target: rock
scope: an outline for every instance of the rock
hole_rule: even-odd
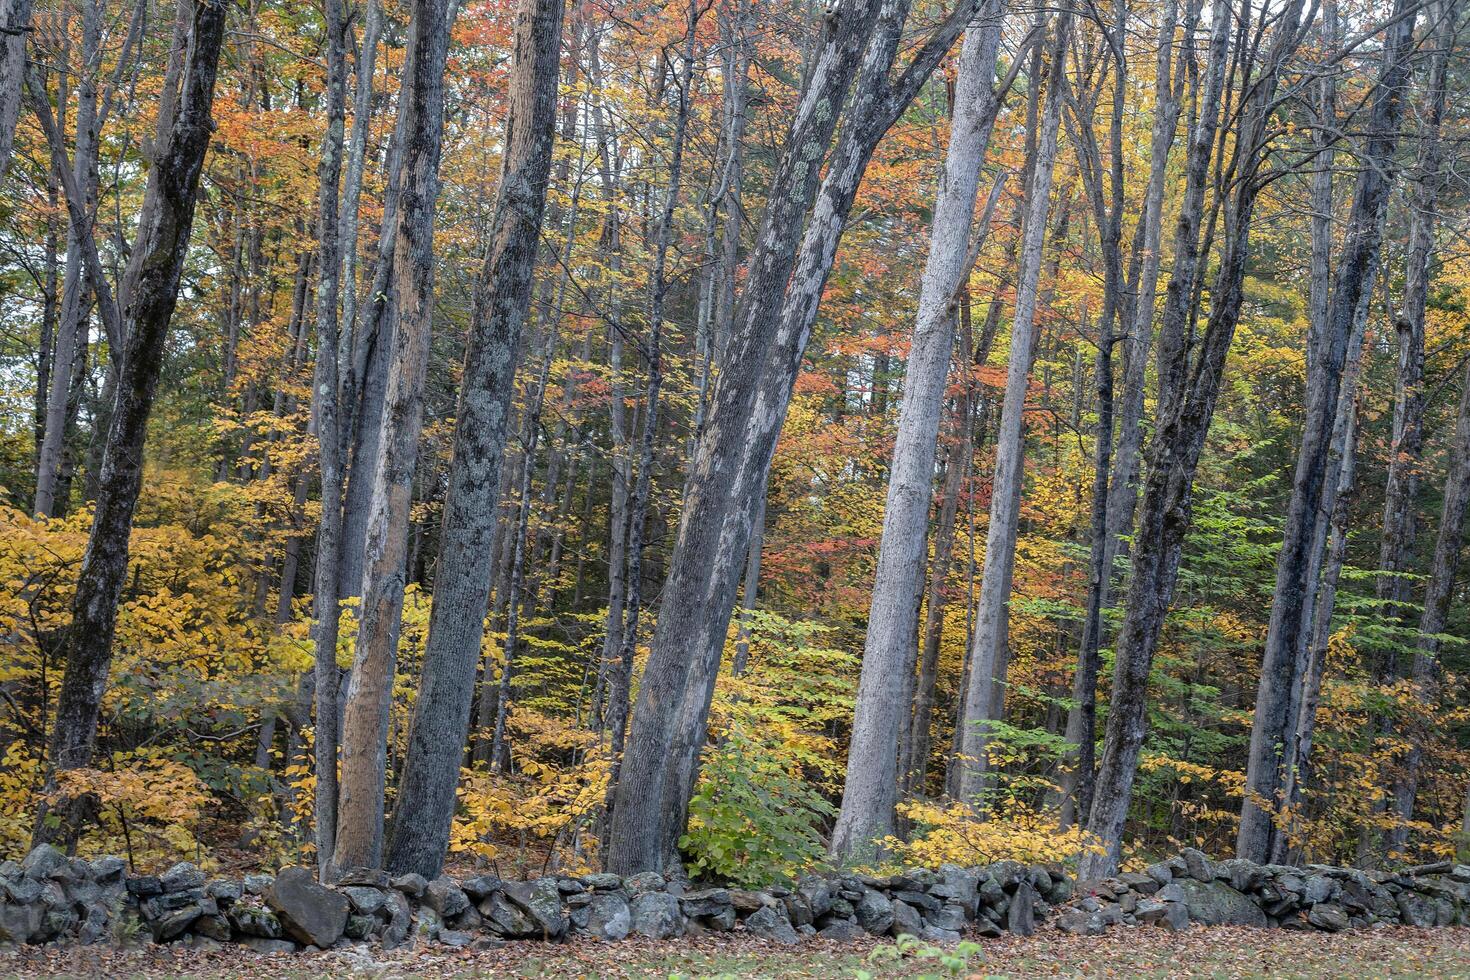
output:
[[[588,920],[585,928],[588,934],[600,939],[616,941],[625,938],[631,929],[631,916],[628,904],[620,895],[608,893],[596,894],[588,908]]]
[[[1323,874],[1315,874],[1305,878],[1302,899],[1305,904],[1314,905],[1331,901],[1340,891],[1338,884]]]
[[[1242,892],[1251,892],[1258,888],[1263,878],[1261,867],[1254,862],[1247,859],[1235,858],[1215,863],[1216,876],[1225,878],[1233,889]]]
[[[104,856],[91,862],[90,871],[91,877],[100,884],[105,885],[115,881],[120,881],[126,873],[127,865],[123,859],[113,856]]]
[[[500,889],[501,885],[500,879],[492,876],[475,876],[464,881],[462,885],[463,890],[472,902],[477,904],[492,893]]]
[[[559,876],[554,880],[559,893],[564,896],[568,896],[580,894],[586,892],[586,887],[575,879],[563,876]]]
[[[918,911],[903,900],[895,900],[891,902],[893,922],[890,931],[893,936],[908,935],[918,937],[923,931],[923,921]]]
[[[42,884],[33,878],[22,877],[12,880],[6,880],[0,883],[0,888],[11,903],[21,905],[32,903],[40,899],[42,892]]]
[[[496,892],[479,904],[479,911],[485,919],[487,928],[501,936],[508,938],[519,938],[534,935],[540,931],[535,921],[520,908],[510,902],[504,892]]]
[[[615,874],[603,873],[597,873],[582,876],[581,882],[588,887],[599,890],[615,890],[622,887],[622,879]]]
[[[798,893],[785,896],[781,899],[788,921],[795,927],[812,924],[815,918],[809,903],[803,894]]]
[[[542,879],[532,882],[517,882],[507,881],[502,883],[501,891],[509,900],[527,913],[545,938],[558,938],[565,934],[569,923],[562,912],[560,894],[554,881],[550,879]]]
[[[436,940],[444,924],[435,911],[431,908],[425,906],[419,908],[413,916],[411,931],[419,939],[426,942]]]
[[[864,930],[873,935],[883,936],[888,934],[893,925],[894,917],[890,900],[880,892],[868,887],[855,908],[856,921]]]
[[[21,861],[21,867],[25,874],[34,878],[41,879],[53,877],[58,871],[69,868],[69,862],[65,854],[50,844],[39,844]]]
[[[274,881],[270,875],[254,874],[243,877],[243,886],[245,893],[253,895],[264,895]]]
[[[356,886],[377,888],[381,889],[390,887],[390,879],[387,873],[379,869],[363,867],[359,866],[345,870],[338,875],[336,883],[339,887],[346,886]]]
[[[389,913],[389,920],[382,933],[381,941],[384,949],[391,949],[402,944],[407,940],[412,924],[411,908],[405,895],[396,889],[387,893],[385,908]]]
[[[752,933],[763,938],[788,945],[799,943],[797,934],[789,921],[777,911],[776,907],[768,906],[755,912],[744,920],[745,928]]]
[[[1011,933],[1024,936],[1031,936],[1036,930],[1035,912],[1036,894],[1029,882],[1023,882],[1018,886],[1007,913],[1006,928]]]
[[[1181,851],[1179,856],[1183,859],[1188,875],[1197,881],[1205,883],[1211,882],[1216,878],[1214,866],[1203,853],[1193,848],[1186,848]]]
[[[987,873],[979,879],[978,889],[979,907],[994,907],[1000,905],[1006,897],[1001,883],[993,876]]]
[[[652,939],[664,939],[682,935],[684,931],[684,921],[680,911],[678,898],[659,891],[645,891],[634,899],[630,907],[631,929],[638,934]]]
[[[1156,920],[1158,926],[1172,932],[1179,932],[1189,928],[1190,918],[1188,907],[1183,902],[1170,902],[1165,904],[1165,912],[1163,916]]]
[[[1167,863],[1159,862],[1146,867],[1144,873],[1157,882],[1162,886],[1166,886],[1172,881],[1174,876],[1173,871]]]
[[[730,889],[729,893],[730,901],[736,910],[747,913],[756,911],[761,908],[776,905],[776,899],[771,895],[764,892]]]
[[[357,940],[367,940],[375,930],[379,920],[374,915],[356,914],[349,914],[344,931],[346,938]]]
[[[968,923],[968,917],[965,908],[957,904],[947,903],[937,910],[930,912],[924,913],[922,917],[926,925],[933,928],[959,932],[964,930]]]
[[[422,900],[423,904],[432,909],[444,920],[457,916],[470,907],[469,899],[455,880],[447,876],[441,876],[426,884]]]
[[[461,948],[469,946],[474,937],[470,933],[454,930],[441,930],[438,935],[438,941],[442,944],[454,948]]]
[[[940,900],[924,892],[919,892],[908,890],[896,890],[891,893],[891,898],[901,901],[917,909],[924,911],[930,911],[938,908],[943,904]]]
[[[237,931],[244,935],[265,938],[281,938],[284,934],[284,930],[277,916],[266,909],[236,907],[231,909],[228,917]]]
[[[206,882],[206,877],[203,871],[191,863],[187,862],[180,862],[171,867],[160,876],[160,883],[165,893],[179,892],[191,889],[202,888]]]
[[[1403,925],[1421,928],[1428,928],[1434,926],[1437,918],[1435,907],[1430,900],[1410,891],[1402,891],[1395,897]]]
[[[649,871],[632,875],[624,880],[623,885],[631,895],[636,896],[644,892],[661,891],[666,887],[667,882],[663,875],[656,872]]]
[[[850,942],[861,938],[866,934],[864,930],[854,922],[842,918],[831,922],[818,931],[818,936],[825,939],[844,942]]]
[[[205,889],[206,894],[224,906],[230,905],[240,900],[243,896],[243,888],[238,880],[230,879],[216,879],[208,883]]]
[[[1173,883],[1182,889],[1190,920],[1206,925],[1230,925],[1264,927],[1268,925],[1266,916],[1258,905],[1246,896],[1220,881],[1201,882],[1197,880],[1184,879]]]
[[[305,867],[297,866],[283,869],[277,876],[265,899],[275,912],[287,934],[305,944],[327,949],[341,937],[345,928],[349,904],[346,896],[318,884],[313,873]]]
[[[43,926],[44,913],[42,907],[36,904],[15,905],[9,904],[0,904],[0,943],[24,944],[39,934]]]
[[[952,902],[965,908],[967,917],[975,916],[979,900],[979,876],[976,872],[951,864],[940,865],[941,883],[930,888],[930,893],[945,902]]]
[[[231,931],[230,922],[222,915],[216,914],[203,916],[196,920],[190,928],[195,934],[204,936],[222,943],[231,940]]]
[[[815,876],[809,876],[798,882],[797,893],[804,897],[810,910],[814,921],[827,914],[832,909],[833,894],[830,882],[823,878]]]
[[[1090,913],[1078,908],[1065,910],[1057,919],[1056,924],[1057,928],[1072,935],[1081,935],[1088,936],[1099,935],[1105,930],[1100,916],[1096,913]]]
[[[391,879],[389,886],[413,898],[418,898],[424,895],[428,882],[422,875],[415,873],[410,873]]]
[[[287,954],[296,952],[296,944],[287,940],[262,937],[250,935],[241,937],[238,943],[260,954]]]
[[[724,908],[733,908],[729,890],[722,888],[711,888],[687,893],[680,898],[681,906],[685,915],[692,917],[702,917],[720,914]]]
[[[346,886],[342,890],[356,912],[366,915],[371,915],[376,912],[386,904],[387,898],[385,894],[377,888],[365,886]]]
[[[1349,920],[1345,911],[1339,906],[1331,904],[1320,904],[1312,907],[1307,914],[1307,920],[1314,927],[1325,931],[1334,932],[1343,931],[1349,927]]]
[[[974,927],[976,934],[984,938],[997,938],[1003,935],[1002,931],[998,925],[993,921],[983,917],[976,920]]]
[[[1150,899],[1142,899],[1137,902],[1132,913],[1139,923],[1149,923],[1156,922],[1161,919],[1167,914],[1168,908],[1165,903]]]
[[[203,915],[203,909],[197,904],[192,904],[170,911],[150,922],[150,928],[155,942],[166,942],[179,936]]]
[[[1171,882],[1163,886],[1155,895],[1156,899],[1165,902],[1183,902],[1185,899],[1185,893],[1183,888],[1180,883]]]

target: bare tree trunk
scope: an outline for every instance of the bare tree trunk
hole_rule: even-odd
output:
[[[330,879],[337,815],[339,679],[337,656],[343,482],[342,423],[338,304],[342,290],[339,224],[339,186],[341,177],[346,95],[346,22],[340,0],[324,0],[327,65],[325,101],[327,124],[322,147],[317,231],[319,280],[317,293],[316,358],[312,396],[313,419],[319,444],[319,466],[321,481],[321,517],[318,529],[313,590],[314,688],[315,825],[319,874]],[[355,250],[355,236],[346,240],[346,249]],[[346,292],[354,290],[349,278]]]
[[[483,632],[495,522],[494,502],[514,380],[515,355],[529,303],[552,154],[563,0],[522,0],[516,24],[506,145],[491,236],[491,248],[479,278],[462,383],[428,640],[394,818],[388,865],[398,873],[438,874],[446,851]],[[534,453],[534,434],[526,454],[521,521],[523,531],[530,507],[528,491]],[[511,649],[508,643],[505,676],[509,678]],[[536,432],[537,419],[531,418],[528,431]]]
[[[1192,483],[1217,399],[1226,358],[1240,312],[1251,221],[1280,69],[1298,46],[1302,3],[1298,0],[1269,15],[1276,23],[1258,74],[1250,63],[1241,65],[1243,92],[1225,224],[1225,248],[1215,277],[1210,315],[1193,360],[1187,341],[1197,283],[1203,279],[1199,238],[1228,69],[1231,65],[1229,0],[1215,0],[1211,13],[1209,58],[1187,156],[1185,193],[1176,229],[1174,264],[1159,338],[1159,422],[1149,450],[1149,468],[1142,498],[1125,620],[1120,631],[1106,739],[1086,828],[1104,842],[1105,853],[1083,855],[1078,872],[1081,879],[1101,878],[1116,868],[1139,757],[1145,736],[1148,680],[1160,631],[1173,594],[1184,538],[1190,525]],[[1254,28],[1249,17],[1238,24],[1245,38]]]
[[[141,485],[144,443],[193,221],[197,186],[210,136],[215,77],[226,20],[226,3],[202,0],[194,7],[191,46],[179,106],[164,149],[150,171],[127,277],[129,301],[127,343],[103,459],[95,514],[73,604],[73,618],[65,643],[67,667],[55,710],[50,763],[55,771],[89,766],[111,657],[117,609],[127,571],[131,523]],[[35,823],[37,841],[75,835],[75,822],[64,819],[59,826],[40,818]]]
[[[1071,27],[1071,8],[1064,8],[1057,14],[1037,151],[1027,191],[1005,393],[996,440],[996,453],[986,545],[971,654],[972,667],[965,695],[958,787],[961,800],[975,801],[984,789],[988,736],[984,723],[1004,716],[1004,671],[1008,656],[1008,608],[1014,566],[1024,459],[1024,407],[1037,336],[1035,317],[1066,76],[1065,65]]]
[[[964,0],[929,37],[897,78],[889,81],[908,0],[857,0],[832,9],[813,57],[811,72],[772,182],[737,321],[690,475],[659,619],[633,718],[615,803],[607,866],[617,874],[659,868],[676,861],[675,844],[684,826],[714,688],[758,499],[764,494],[771,457],[833,256],[863,173],[879,138],[898,116],[973,15],[975,0]],[[818,164],[831,142],[848,88],[852,89],[841,136],[824,177]]]
[[[1379,80],[1374,92],[1366,146],[1323,332],[1315,382],[1309,386],[1303,435],[1285,527],[1259,687],[1237,846],[1239,856],[1262,862],[1270,858],[1277,829],[1272,815],[1280,803],[1283,757],[1296,723],[1298,706],[1290,696],[1305,671],[1306,631],[1311,623],[1306,609],[1318,583],[1307,576],[1313,569],[1311,554],[1327,480],[1333,426],[1350,339],[1360,309],[1376,274],[1386,205],[1393,179],[1392,157],[1397,145],[1404,88],[1409,83],[1415,15],[1399,1],[1385,40]]]
[[[393,262],[397,312],[367,530],[358,637],[342,724],[340,794],[335,848],[330,868],[379,867],[382,855],[386,737],[396,659],[396,642],[403,598],[408,527],[422,413],[422,390],[427,367],[434,295],[433,226],[443,131],[444,72],[450,35],[446,0],[414,0],[408,47],[407,89],[401,97],[402,181],[398,194]],[[354,459],[358,480],[363,478],[366,460]]]
[[[993,81],[1004,11],[1003,0],[987,0],[976,25],[967,30],[960,54],[950,141],[935,207],[929,254],[922,283],[892,462],[841,805],[830,843],[830,854],[840,862],[856,856],[893,831],[899,788],[898,752],[911,700],[905,695],[914,669],[915,638],[927,551],[927,531],[939,423],[953,351],[956,302],[973,263],[970,238],[980,174],[999,103]]]
[[[19,119],[25,71],[25,36],[30,27],[32,0],[4,0],[0,7],[0,179],[5,176],[12,153],[14,136]]]

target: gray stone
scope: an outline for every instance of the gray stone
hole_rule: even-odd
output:
[[[604,892],[594,896],[588,910],[588,919],[585,928],[588,934],[600,939],[616,941],[625,938],[631,929],[631,916],[628,904],[620,895]]]
[[[1314,874],[1305,879],[1302,899],[1305,904],[1312,905],[1331,901],[1340,891],[1338,884],[1326,875]]]
[[[223,905],[229,905],[243,898],[243,889],[239,881],[234,879],[216,879],[209,882],[205,890],[207,895]]]
[[[387,893],[386,909],[389,913],[389,920],[383,931],[381,941],[384,949],[391,949],[402,944],[407,940],[412,924],[411,908],[406,896],[397,889]]]
[[[1268,925],[1265,915],[1257,904],[1246,896],[1220,881],[1203,882],[1196,880],[1183,879],[1174,883],[1182,890],[1190,919],[1205,925],[1230,925],[1264,927]]]
[[[1157,882],[1162,886],[1168,885],[1173,880],[1174,876],[1172,868],[1166,863],[1162,862],[1150,865],[1146,867],[1144,873]]]
[[[244,875],[243,882],[244,891],[248,894],[255,895],[264,895],[273,882],[272,876],[261,874]]]
[[[92,877],[100,884],[107,884],[111,882],[121,880],[126,871],[127,865],[123,859],[113,856],[104,856],[91,862],[90,872]]]
[[[198,904],[190,904],[182,908],[170,911],[150,922],[150,927],[155,942],[165,942],[181,935],[197,920],[201,918],[203,911]]]
[[[1185,893],[1183,887],[1178,883],[1171,881],[1156,892],[1155,897],[1157,900],[1165,902],[1183,902],[1185,899]]]
[[[442,944],[454,948],[461,948],[469,946],[474,937],[469,933],[455,930],[441,930],[438,935],[438,941]]]
[[[52,877],[59,871],[69,868],[68,858],[59,850],[50,844],[39,844],[21,861],[21,867],[25,874],[38,879]]]
[[[1349,918],[1346,912],[1339,906],[1325,903],[1314,906],[1307,914],[1308,922],[1314,927],[1325,931],[1334,932],[1343,931],[1349,927]]]
[[[1166,915],[1168,908],[1165,903],[1150,899],[1141,899],[1136,904],[1132,913],[1140,923],[1150,923],[1158,921]]]
[[[962,937],[960,932],[926,925],[919,936],[925,941],[932,943],[958,943]]]
[[[365,915],[372,915],[386,904],[387,898],[383,892],[376,888],[365,886],[346,886],[342,890],[347,897],[355,911]]]
[[[1434,927],[1437,917],[1436,910],[1432,901],[1411,891],[1401,891],[1396,898],[1401,920],[1404,925],[1420,928]]]
[[[622,880],[618,875],[607,873],[597,873],[582,876],[581,880],[583,884],[590,888],[601,890],[615,890],[622,887]]]
[[[732,905],[740,912],[754,912],[763,907],[773,906],[777,904],[777,900],[771,895],[765,892],[743,890],[739,889],[730,889],[729,894]]]
[[[1212,864],[1204,854],[1195,848],[1186,848],[1181,851],[1179,856],[1183,859],[1188,875],[1197,881],[1207,883],[1215,879],[1215,869]]]
[[[434,910],[441,918],[446,920],[460,914],[470,906],[470,900],[455,880],[447,876],[440,876],[427,884],[422,898],[423,904]]]
[[[284,930],[277,916],[273,913],[265,909],[238,906],[231,909],[228,916],[237,931],[244,935],[275,939],[284,936]]]
[[[160,876],[160,883],[165,893],[179,892],[192,889],[202,888],[206,882],[206,877],[203,871],[191,863],[187,862],[180,862],[171,867]]]
[[[623,883],[626,890],[632,895],[636,896],[644,892],[661,891],[665,888],[667,882],[663,875],[656,872],[649,871],[639,873],[626,878]]]
[[[826,879],[815,876],[809,876],[799,881],[797,890],[806,900],[814,920],[826,915],[832,908],[833,896],[831,884]]]
[[[569,923],[562,912],[560,894],[554,881],[550,879],[540,879],[533,882],[503,881],[501,891],[513,903],[525,911],[536,925],[538,930],[547,938],[558,938],[565,934]]]
[[[659,891],[645,891],[634,899],[630,907],[631,929],[638,934],[652,939],[664,939],[682,935],[684,931],[684,921],[680,911],[678,898]]]
[[[861,938],[866,934],[864,930],[854,922],[842,918],[831,922],[818,931],[818,936],[825,939],[844,942],[850,942]]]
[[[22,944],[29,941],[40,932],[43,926],[44,913],[42,907],[36,904],[15,905],[11,904],[0,904],[0,943]]]
[[[729,890],[722,888],[711,888],[687,893],[680,898],[683,913],[691,917],[701,917],[717,915],[727,908],[733,908]]]
[[[1170,902],[1165,904],[1165,912],[1163,916],[1156,920],[1158,926],[1167,930],[1175,932],[1183,931],[1190,926],[1190,917],[1188,908],[1183,902]]]
[[[799,939],[790,922],[773,907],[767,906],[746,917],[744,924],[747,930],[753,934],[769,940],[789,945],[798,943]]]
[[[328,948],[340,938],[345,928],[349,905],[346,896],[318,884],[312,871],[304,867],[296,866],[281,870],[266,896],[266,901],[276,913],[288,935],[304,944]]]
[[[1009,932],[1017,935],[1030,936],[1036,931],[1036,893],[1028,882],[1023,882],[1017,888],[1007,913],[1006,927]]]
[[[38,901],[42,893],[42,883],[32,878],[23,877],[0,882],[0,888],[8,898],[11,903],[21,905]]]
[[[415,873],[409,873],[391,879],[390,884],[393,888],[413,898],[418,898],[424,895],[428,883],[422,875]]]
[[[1006,897],[1001,883],[993,876],[987,873],[979,879],[978,891],[979,901],[979,906],[987,906],[994,907],[1000,905]]]
[[[223,915],[216,914],[203,916],[196,920],[190,928],[193,933],[221,942],[228,942],[231,938],[231,928],[229,922]]]
[[[342,872],[335,881],[338,886],[356,886],[378,888],[380,889],[390,887],[390,879],[387,873],[379,869],[362,867],[355,867]]]
[[[797,893],[783,897],[782,901],[788,920],[793,926],[798,927],[811,924],[815,918],[810,904],[803,895]]]
[[[367,940],[375,930],[379,921],[376,916],[363,914],[349,914],[345,928],[344,934],[347,938],[357,940]]]
[[[949,903],[944,905],[939,909],[923,914],[924,923],[933,928],[956,931],[962,931],[968,923],[968,917],[965,908],[957,904]]]
[[[1056,925],[1058,929],[1069,934],[1091,936],[1100,934],[1105,930],[1100,916],[1096,913],[1091,913],[1079,908],[1073,908],[1065,911],[1056,918]]]
[[[1259,865],[1247,859],[1235,858],[1215,863],[1216,877],[1223,876],[1234,889],[1241,892],[1250,892],[1256,890],[1262,882],[1263,873]]]
[[[509,901],[504,892],[496,892],[480,903],[479,910],[486,921],[486,927],[499,935],[509,938],[519,938],[538,934],[540,930],[536,923],[521,909]]]
[[[858,924],[868,933],[878,936],[883,936],[888,934],[893,925],[894,919],[892,904],[888,898],[874,889],[867,888],[856,906],[855,913]]]
[[[891,893],[891,898],[898,900],[923,911],[928,911],[936,909],[943,905],[942,901],[924,892],[918,892],[910,890],[896,890]]]
[[[295,952],[297,947],[293,942],[286,940],[249,935],[239,938],[238,943],[258,953],[267,955],[276,954],[290,954]]]
[[[893,936],[908,935],[918,937],[923,931],[923,921],[918,911],[903,900],[895,900],[891,902],[893,922],[890,931]]]
[[[475,876],[464,881],[462,885],[463,890],[472,902],[477,903],[501,887],[501,882],[499,878],[492,876]]]

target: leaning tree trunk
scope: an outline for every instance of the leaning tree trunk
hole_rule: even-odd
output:
[[[408,44],[407,89],[400,98],[401,173],[393,248],[393,275],[398,321],[393,333],[377,460],[354,459],[355,482],[365,478],[370,464],[375,474],[367,527],[359,627],[353,666],[343,713],[340,792],[336,844],[330,868],[380,867],[382,854],[386,738],[396,660],[395,649],[402,604],[412,494],[422,414],[422,390],[427,369],[434,294],[433,226],[442,143],[445,66],[449,41],[447,0],[415,0]]]
[[[988,736],[984,723],[1003,716],[1003,674],[1008,656],[1009,595],[1012,582],[1024,460],[1024,408],[1037,337],[1035,321],[1048,210],[1057,152],[1072,12],[1064,6],[1057,18],[1037,151],[1027,191],[1005,393],[996,438],[996,460],[992,481],[991,504],[971,655],[971,670],[964,696],[958,787],[960,800],[975,801],[984,789]]]
[[[1137,765],[1146,731],[1147,688],[1155,648],[1176,580],[1183,541],[1189,527],[1192,481],[1219,389],[1220,379],[1239,313],[1251,214],[1258,186],[1254,183],[1279,67],[1294,47],[1301,2],[1286,7],[1263,72],[1245,103],[1239,132],[1244,174],[1237,178],[1224,255],[1215,278],[1214,302],[1193,373],[1186,341],[1192,302],[1204,262],[1199,238],[1228,69],[1231,65],[1229,0],[1216,0],[1212,6],[1208,64],[1199,85],[1199,99],[1187,153],[1185,190],[1176,226],[1173,273],[1169,282],[1159,341],[1159,423],[1149,449],[1149,467],[1142,497],[1125,619],[1120,630],[1107,731],[1086,829],[1103,841],[1106,853],[1083,855],[1078,877],[1100,879],[1116,868]]]
[[[964,0],[927,39],[898,78],[888,80],[908,6],[907,0],[861,0],[832,8],[786,143],[786,152],[774,175],[737,320],[688,481],[662,607],[632,722],[611,825],[608,868],[619,873],[659,868],[676,861],[675,844],[683,828],[706,733],[707,718],[758,499],[764,494],[772,454],[837,245],[863,173],[879,138],[898,116],[973,15],[976,0]],[[824,177],[816,164],[830,144],[848,88],[852,88],[842,133]]]
[[[1311,558],[1327,477],[1334,421],[1348,347],[1356,316],[1376,273],[1386,205],[1393,178],[1393,155],[1397,145],[1404,89],[1409,81],[1416,10],[1405,10],[1405,0],[1399,0],[1385,43],[1379,80],[1374,91],[1363,165],[1358,180],[1320,344],[1315,383],[1309,386],[1301,445],[1277,568],[1276,584],[1259,684],[1237,846],[1237,855],[1263,863],[1269,859],[1277,829],[1273,813],[1280,805],[1283,757],[1297,719],[1291,691],[1299,690],[1310,618],[1305,614],[1317,583],[1308,577],[1314,566]]]
[[[141,485],[147,424],[154,403],[169,325],[175,308],[194,215],[198,183],[213,127],[211,116],[217,66],[225,28],[227,6],[224,0],[200,0],[193,12],[192,41],[178,106],[164,149],[151,167],[128,271],[127,344],[103,456],[95,513],[77,586],[65,646],[67,666],[55,710],[50,764],[56,771],[83,768],[91,764],[102,699],[106,685],[118,605],[127,572],[131,524]],[[58,824],[42,819],[36,821],[36,839],[55,839],[76,832],[68,819]]]
[[[528,308],[552,154],[563,0],[523,0],[516,22],[506,145],[488,256],[477,283],[470,337],[466,351],[428,641],[394,817],[388,865],[397,873],[438,874],[446,851],[483,633],[496,519],[495,499],[514,379],[515,353]],[[525,462],[529,477],[532,449]]]
[[[930,250],[922,282],[892,461],[841,806],[829,845],[832,856],[842,862],[893,832],[899,775],[897,753],[909,707],[906,691],[913,669],[919,602],[927,553],[927,530],[939,422],[953,350],[956,299],[970,270],[970,236],[979,181],[999,100],[993,82],[1004,12],[1003,0],[987,0],[978,25],[967,30],[960,55],[949,144],[934,213]]]

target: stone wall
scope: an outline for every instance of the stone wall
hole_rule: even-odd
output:
[[[235,943],[271,953],[365,942],[391,947],[414,941],[471,947],[513,938],[559,941],[575,936],[617,941],[633,934],[657,939],[738,930],[786,944],[814,935],[836,940],[909,934],[940,943],[967,935],[1030,934],[1045,923],[1076,933],[1098,933],[1110,925],[1238,924],[1334,930],[1387,921],[1422,926],[1470,923],[1470,866],[1436,865],[1395,874],[1366,873],[1344,868],[1259,866],[1240,861],[1211,862],[1193,850],[1136,874],[1126,874],[1078,889],[1061,869],[1002,861],[985,867],[920,869],[883,877],[849,873],[806,876],[789,886],[752,890],[696,886],[656,874],[557,876],[518,882],[485,875],[462,879],[349,871],[335,887],[321,887],[310,869],[293,866],[271,876],[212,877],[184,862],[159,875],[129,875],[122,859],[80,860],[43,845],[20,862],[0,862],[0,943],[182,941],[196,945]]]

